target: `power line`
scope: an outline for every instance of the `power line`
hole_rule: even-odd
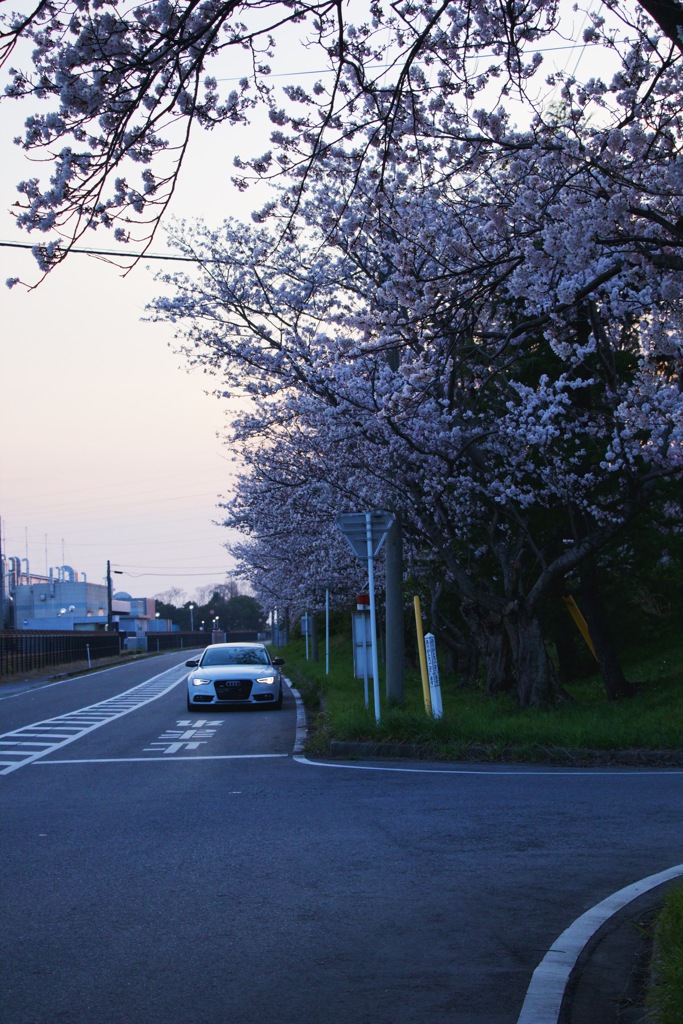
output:
[[[265,77],[273,79],[301,77],[315,75],[336,74],[336,68],[321,68],[321,69],[271,73]],[[554,46],[525,49],[524,54],[546,53],[579,49],[583,50],[587,44],[581,43],[570,43]],[[489,53],[466,54],[465,60],[474,60],[495,59],[501,54]],[[396,66],[395,62],[373,65],[366,65],[366,71],[374,70],[391,69]],[[249,76],[243,75],[216,78],[216,82],[239,82]],[[626,37],[623,42],[630,42]]]
[[[189,573],[185,572],[180,573],[178,572],[156,572],[134,573],[124,570],[117,570],[122,574],[137,579],[145,577],[168,577],[172,578],[185,577],[190,577],[194,578],[201,577],[214,577],[218,575],[228,576],[230,571],[224,568],[213,572],[193,572]]]
[[[127,572],[131,569],[145,569],[162,572],[173,569],[177,569],[181,572],[190,566],[184,565],[125,565],[120,562],[112,562],[112,566]],[[195,569],[199,572],[221,572],[225,570],[217,569],[211,568],[207,565],[197,565]]]
[[[135,253],[92,249],[73,247],[68,252],[128,260],[150,259],[151,260],[214,263],[223,262],[217,258],[205,259],[189,256],[178,256],[167,254]],[[31,249],[40,248],[40,244],[26,243],[0,240],[0,247],[23,249]]]

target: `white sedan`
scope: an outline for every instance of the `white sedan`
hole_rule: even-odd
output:
[[[187,707],[191,712],[213,707],[260,705],[278,709],[282,707],[283,693],[283,684],[280,666],[285,662],[280,657],[272,658],[266,646],[261,643],[226,643],[207,646],[200,657],[186,662],[186,666],[192,669],[188,677]]]

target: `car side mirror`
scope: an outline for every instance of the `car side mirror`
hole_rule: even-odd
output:
[[[277,657],[272,659],[272,661],[273,665],[277,666],[281,666],[285,664],[285,660],[281,657]]]
[[[198,659],[194,659],[192,660],[186,661],[185,665],[187,666],[185,667],[197,667],[199,663]]]

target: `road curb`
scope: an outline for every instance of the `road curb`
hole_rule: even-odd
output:
[[[614,893],[593,907],[574,921],[556,940],[534,972],[517,1024],[572,1024],[573,1018],[567,1008],[566,1000],[571,992],[572,976],[576,979],[574,972],[587,969],[580,958],[604,926],[638,898],[659,888],[683,875],[683,863],[667,870],[640,880]],[[608,1024],[604,1019],[596,1018],[596,1024]]]
[[[396,759],[428,760],[442,762],[517,763],[533,763],[577,768],[618,766],[651,768],[656,767],[683,768],[683,750],[597,750],[545,747],[517,749],[513,747],[503,748],[478,744],[471,744],[449,754],[444,754],[430,745],[331,740],[330,745],[330,757],[361,759]]]
[[[295,741],[293,749],[293,754],[300,754],[304,752],[305,744],[308,734],[307,719],[305,705],[300,693],[296,688],[292,686],[290,680],[285,679],[295,700],[296,706],[296,730]]]

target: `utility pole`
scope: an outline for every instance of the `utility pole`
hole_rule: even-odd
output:
[[[395,518],[387,533],[385,549],[385,572],[386,588],[385,603],[386,625],[386,697],[388,701],[403,705],[405,700],[405,656],[403,590],[403,557],[402,526],[400,513],[395,513]]]
[[[110,560],[107,560],[107,571],[106,575],[107,595],[107,631],[111,631],[113,622],[112,611],[112,585]]]

